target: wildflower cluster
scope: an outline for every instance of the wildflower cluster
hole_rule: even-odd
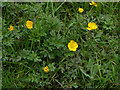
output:
[[[78,47],[78,43],[76,41],[72,40],[70,40],[70,41],[67,46],[68,46],[69,50],[72,51],[76,51]],[[98,28],[98,26],[93,22],[89,22],[88,25],[89,26],[85,28],[89,30],[94,30]],[[33,22],[29,20],[27,20],[25,25],[28,29],[32,29],[33,27]],[[46,66],[45,68],[44,66],[44,71],[47,73],[49,70],[48,66]],[[80,8],[78,9],[79,13],[83,13],[84,9],[82,8]],[[9,31],[13,31],[14,29],[14,28],[11,24],[9,29],[8,27]],[[93,5],[97,7],[97,4],[96,3],[92,1],[93,2],[89,4],[92,5]]]
[[[78,44],[73,40],[72,40],[68,43],[68,47],[70,51],[76,51],[78,47]],[[90,30],[94,30],[98,28],[98,27],[94,22],[90,22],[89,21],[88,26],[86,29]],[[79,8],[78,10],[81,14],[84,10],[83,8]],[[93,5],[97,7],[97,4],[96,3],[92,1],[93,2],[88,4]]]
[[[29,29],[32,29],[33,27],[33,22],[28,20],[26,23],[26,27]],[[13,31],[14,29],[14,28],[11,24],[9,29],[8,27],[9,32],[10,31]]]
[[[118,48],[118,43],[119,24],[117,12],[119,12],[118,7],[119,9],[118,3],[110,3],[103,2],[105,3],[96,2],[90,1],[92,2],[80,3],[21,3],[5,3],[3,6],[2,43],[2,57],[4,71],[3,76],[3,88],[15,87],[19,87],[28,88],[40,87],[47,88],[45,87],[53,88],[51,87],[61,88],[65,88],[90,87],[108,87],[108,85],[116,86],[117,81],[116,77],[117,73],[116,74],[118,63],[117,64]],[[16,79],[15,81],[16,85],[12,85],[10,81],[12,82],[15,77]],[[16,78],[15,72],[21,75]],[[104,86],[100,81],[105,82]],[[113,8],[111,12],[109,8]],[[16,69],[11,71],[11,68]],[[18,9],[13,9],[16,7]],[[5,78],[11,76],[7,79]],[[52,11],[55,10],[55,12]]]

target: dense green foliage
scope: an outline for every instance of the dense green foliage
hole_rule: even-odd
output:
[[[40,3],[27,3],[3,3],[2,10],[2,45],[3,53],[2,51],[3,65],[3,75],[2,73],[3,81],[3,88],[45,88],[49,87],[50,88],[73,88],[71,87],[78,88],[76,87],[85,88],[115,88],[119,86],[118,77],[118,58],[119,60],[118,53],[118,36],[120,32],[119,27],[119,9],[120,7],[118,2],[114,3],[108,3],[98,2],[97,7],[89,5],[88,1],[84,3],[71,2],[67,3],[68,2],[52,3],[54,2]],[[71,40],[75,40],[78,44],[78,49],[74,52],[70,51],[67,45]],[[89,22],[95,22],[99,28],[90,31],[86,29]],[[33,23],[33,28],[28,30],[25,25],[27,20],[31,20]],[[47,73],[42,69],[46,66],[50,67],[49,68],[49,72]],[[79,13],[78,10],[79,6],[84,9],[84,13]],[[10,25],[14,25],[14,30],[10,32],[8,29]]]

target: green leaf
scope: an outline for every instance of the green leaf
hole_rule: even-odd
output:
[[[93,79],[93,77],[88,74],[81,68],[80,69],[80,70],[85,76],[90,78]]]

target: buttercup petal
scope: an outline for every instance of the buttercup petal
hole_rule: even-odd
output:
[[[88,30],[93,30],[91,28],[87,27]]]

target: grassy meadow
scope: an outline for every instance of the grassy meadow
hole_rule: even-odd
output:
[[[120,26],[119,22],[120,18],[120,2],[95,2],[97,3],[91,2],[43,2],[45,3],[37,2],[7,2],[2,4],[2,88],[117,88],[120,86],[119,79],[120,74],[119,62],[120,59],[119,54],[119,44]]]

